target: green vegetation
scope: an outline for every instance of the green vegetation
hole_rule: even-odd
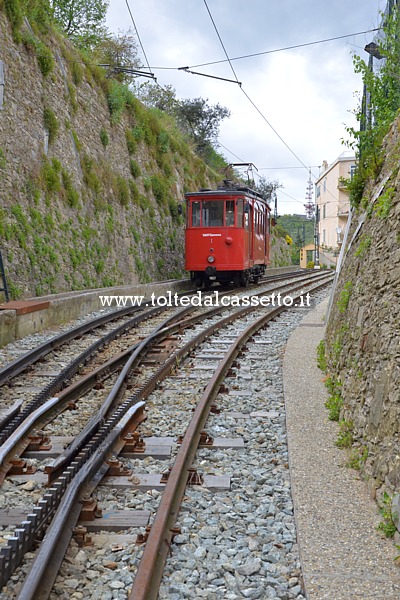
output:
[[[335,421],[339,421],[340,413],[343,403],[342,397],[338,394],[332,394],[325,403],[325,407],[329,410],[328,415],[329,420]]]
[[[382,219],[386,219],[388,217],[396,191],[393,187],[388,187],[380,196],[373,206],[373,209],[378,218]]]
[[[114,81],[110,81],[107,99],[112,125],[119,123],[123,112],[126,107],[132,105],[134,98],[133,94],[126,85]]]
[[[61,163],[56,159],[53,158],[51,162],[46,159],[43,164],[41,171],[41,181],[45,190],[48,194],[52,194],[60,191],[61,189],[60,175],[61,167]]]
[[[338,300],[337,304],[338,308],[341,313],[345,313],[348,307],[349,302],[351,295],[353,285],[351,281],[347,281],[349,282],[346,282]]]
[[[355,255],[356,257],[363,258],[367,253],[371,245],[372,241],[372,240],[371,236],[363,235],[361,239],[360,240],[357,250],[355,251]]]
[[[329,399],[325,402],[325,406],[329,412],[328,416],[329,420],[335,421],[339,421],[340,414],[343,404],[343,400],[341,394],[341,387],[340,382],[332,377],[328,377],[325,382],[325,386],[328,390],[329,394]]]
[[[134,134],[131,130],[127,130],[125,134],[128,151],[130,155],[134,154],[137,148],[137,142]]]
[[[51,145],[56,138],[58,132],[59,126],[58,121],[53,111],[47,106],[44,110],[43,117],[44,121],[44,125],[48,132],[49,136],[48,140]]]
[[[317,365],[319,369],[325,373],[326,373],[327,369],[326,349],[324,340],[321,340],[318,345],[317,348]]]
[[[358,56],[354,57],[355,73],[361,73],[365,88],[369,93],[369,106],[360,106],[355,114],[360,127],[348,127],[347,131],[352,138],[346,144],[357,152],[358,164],[354,177],[346,182],[349,192],[350,201],[353,207],[361,206],[366,209],[368,201],[364,196],[365,187],[368,179],[375,179],[380,172],[384,157],[382,142],[397,114],[400,106],[400,80],[392,75],[399,71],[400,61],[399,12],[395,3],[391,15],[385,15],[383,26],[383,32],[380,37],[379,50],[380,55],[385,58],[378,72],[371,70],[368,64]],[[387,212],[385,207],[383,213]]]
[[[108,146],[109,142],[109,137],[107,132],[103,127],[100,131],[100,138],[101,142],[105,149]]]
[[[353,443],[353,423],[350,421],[343,420],[339,422],[339,432],[337,440],[335,443],[336,446],[340,448],[350,448]]]
[[[23,14],[19,0],[3,0],[6,14],[11,26],[14,38],[18,42],[20,38],[19,30],[22,25],[23,21]]]
[[[0,0],[0,10],[7,14],[21,56],[28,54],[37,61],[43,75],[49,77],[42,90],[44,128],[49,132],[50,156],[43,156],[41,165],[19,172],[21,202],[17,206],[10,195],[5,198],[7,210],[0,217],[0,242],[4,244],[7,258],[12,255],[11,273],[15,281],[23,281],[23,285],[14,287],[14,297],[30,287],[32,292],[43,293],[121,283],[136,270],[141,281],[148,281],[155,277],[181,275],[183,254],[181,229],[184,217],[180,210],[182,192],[214,185],[221,180],[227,165],[225,159],[213,148],[221,121],[230,112],[218,105],[212,106],[204,99],[166,102],[165,106],[145,106],[133,95],[130,77],[96,66],[100,63],[112,64],[125,59],[127,64],[140,63],[133,36],[113,36],[105,30],[102,11],[106,4],[103,0],[75,0],[72,23],[63,20],[72,6],[72,0],[54,0],[50,11],[48,0]],[[121,124],[112,135],[118,137],[122,128],[126,131],[125,164],[118,165],[118,172],[105,152],[83,146],[74,130],[74,111],[89,111],[83,91],[83,82],[107,99],[111,125]],[[69,119],[54,110],[52,83],[58,83],[59,74],[52,74],[54,63],[53,51],[61,52],[64,58],[67,92],[57,84],[57,91],[69,105]],[[124,235],[131,222],[134,227],[127,250],[131,261],[120,268],[117,260],[119,236]],[[62,119],[67,130],[61,132],[72,136],[77,153],[71,154],[72,142],[67,140],[66,154],[58,154],[62,162],[54,157]],[[95,27],[90,32],[88,16],[76,11],[82,3],[100,11],[93,18]],[[97,135],[104,149],[110,144],[110,124],[104,123]],[[0,178],[7,167],[6,155],[0,148]],[[208,165],[194,153],[194,147],[201,151]],[[155,95],[160,99],[164,93],[154,86]],[[31,29],[23,25],[23,16],[28,18]],[[60,30],[60,24],[69,38],[67,43]],[[78,130],[83,142],[84,131],[79,125]],[[84,177],[79,182],[79,169]]]
[[[50,74],[54,67],[54,61],[52,53],[50,49],[42,42],[37,42],[35,47],[36,49],[36,54],[39,66],[40,69],[44,77]]]
[[[348,459],[346,463],[346,467],[351,468],[355,470],[361,470],[366,461],[368,457],[368,448],[366,445],[363,449],[359,448],[353,448],[350,452]]]
[[[79,194],[72,184],[72,179],[70,175],[67,171],[63,169],[61,173],[62,179],[62,183],[65,193],[65,197],[67,202],[70,207],[79,207]]]
[[[387,492],[384,492],[382,501],[382,505],[380,509],[380,513],[382,517],[382,520],[377,527],[378,531],[380,531],[388,538],[392,538],[396,532],[396,527],[393,521],[392,508],[392,499]]]
[[[0,146],[0,171],[5,169],[7,165],[7,161],[3,150]]]
[[[314,221],[306,218],[305,216],[299,215],[283,215],[278,217],[278,223],[286,230],[293,241],[292,248],[292,264],[300,264],[300,248],[306,245],[314,242]]]
[[[138,164],[135,160],[131,159],[130,162],[130,170],[132,177],[137,178],[141,175],[141,171],[140,168]]]

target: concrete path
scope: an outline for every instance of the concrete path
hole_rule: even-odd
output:
[[[327,392],[322,381],[323,375],[316,365],[316,348],[324,333],[323,321],[328,301],[324,301],[305,318],[289,339],[284,358],[284,382],[290,463],[295,511],[306,592],[308,600],[400,600],[400,570],[392,560],[399,552],[391,540],[383,539],[375,528],[381,519],[376,504],[370,497],[365,484],[358,476],[357,471],[345,467],[346,453],[335,446],[339,425],[329,421],[324,403],[327,397]]]

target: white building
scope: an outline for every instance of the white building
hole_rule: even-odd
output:
[[[356,166],[356,162],[355,155],[350,152],[343,152],[334,162],[329,165],[325,160],[320,170],[319,178],[316,183],[315,193],[316,201],[319,213],[319,242],[321,249],[334,252],[338,250],[343,240],[343,235],[349,214],[350,206],[347,191],[344,184],[344,180],[351,178]]]

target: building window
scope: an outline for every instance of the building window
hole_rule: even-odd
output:
[[[326,192],[326,188],[327,180],[326,177],[323,182],[323,191],[324,193]]]
[[[325,246],[326,242],[326,230],[324,229],[322,233],[322,242]]]
[[[327,218],[326,217],[326,204],[324,204],[323,207],[323,219]]]
[[[319,185],[316,189],[316,198],[320,197],[321,189],[320,191],[320,187]]]
[[[356,165],[351,165],[350,168],[350,178],[353,179],[355,173],[356,167]]]

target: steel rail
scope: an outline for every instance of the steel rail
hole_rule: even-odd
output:
[[[39,426],[35,422],[41,417],[41,427],[52,419],[54,414],[58,414],[64,410],[66,404],[79,397],[93,386],[95,382],[117,370],[127,360],[117,381],[99,411],[94,415],[65,452],[46,468],[50,483],[56,479],[95,432],[98,428],[101,420],[105,418],[107,412],[122,392],[123,387],[130,371],[142,352],[151,344],[197,322],[229,308],[228,306],[218,307],[176,323],[176,320],[188,313],[193,307],[184,308],[177,314],[171,316],[158,326],[155,331],[144,340],[118,355],[67,388],[58,394],[58,403],[47,401],[44,410],[39,410],[39,407],[33,409],[14,431],[15,435],[8,437],[0,448],[0,486],[12,465],[11,461],[22,454],[29,444],[28,435]],[[274,288],[274,291],[287,287],[287,283]],[[303,283],[313,281],[315,277],[306,279]],[[263,295],[265,291],[254,295]]]
[[[86,362],[102,348],[109,343],[135,327],[144,320],[163,311],[165,307],[154,307],[148,311],[134,317],[99,339],[91,345],[74,359],[27,404],[22,410],[20,409],[5,425],[0,432],[0,446],[11,434],[34,410],[44,402],[59,391],[65,386],[67,381],[77,373],[81,365]]]
[[[24,370],[48,354],[62,345],[78,337],[107,323],[131,313],[143,310],[147,307],[144,305],[141,307],[129,307],[113,312],[108,313],[53,337],[20,357],[9,363],[4,367],[0,369],[0,386],[5,384]]]
[[[156,342],[196,323],[230,308],[229,306],[224,307],[218,306],[205,312],[174,323],[168,326],[161,325],[132,350],[130,357],[123,368],[111,391],[100,410],[94,415],[68,448],[50,465],[46,468],[49,478],[49,483],[55,480],[79,451],[95,432],[99,424],[119,395],[130,371],[142,352],[151,344]],[[169,360],[155,374],[150,377],[148,387],[142,385],[142,393],[136,397],[142,399],[150,393],[144,389],[153,391],[155,387],[153,383],[154,378],[159,379],[165,377],[177,360],[181,360],[186,353],[184,349],[181,356],[179,352],[173,354]],[[229,318],[234,318],[251,311],[254,307],[248,306],[239,311],[235,311]],[[179,312],[183,315],[191,311],[192,306]],[[291,289],[302,288],[310,279]],[[287,283],[276,287],[274,291],[287,287]],[[265,295],[264,291],[254,295]],[[316,278],[312,277],[310,285]],[[176,320],[176,316],[168,320]],[[222,319],[220,323],[226,323]]]
[[[64,411],[68,404],[77,399],[94,386],[96,382],[110,375],[125,363],[132,349],[128,349],[108,361],[95,370],[89,373],[60,392],[57,397],[51,398],[41,405],[29,415],[3,444],[0,448],[0,485],[2,484],[12,465],[12,461],[20,457],[30,444],[29,435],[40,427],[41,429],[57,415]]]
[[[176,456],[174,464],[169,474],[167,482],[153,522],[150,530],[130,595],[128,600],[157,600],[161,580],[167,555],[170,551],[172,532],[189,477],[189,469],[193,462],[200,440],[200,436],[208,417],[212,401],[218,393],[221,384],[230,366],[238,354],[241,346],[257,331],[278,315],[290,307],[280,306],[270,311],[249,326],[245,330],[231,345],[205,389],[194,412]],[[324,282],[314,288],[315,290],[325,286],[329,282]]]
[[[8,382],[27,368],[48,354],[62,345],[78,337],[107,323],[122,317],[133,312],[144,311],[149,305],[148,301],[141,306],[127,307],[102,315],[67,331],[53,337],[20,357],[9,363],[4,367],[0,369],[0,387]],[[295,277],[299,271],[296,271],[283,274],[271,275],[268,279],[272,281],[276,278],[283,277]],[[193,293],[195,290],[189,290],[185,292],[176,292],[178,296]]]
[[[84,486],[96,473],[112,450],[113,446],[126,428],[133,416],[137,415],[138,411],[143,409],[144,402],[140,402],[128,409],[120,422],[116,424],[97,448],[96,453],[92,455],[71,482],[60,502],[52,522],[48,528],[28,574],[18,596],[18,600],[37,600],[43,597],[47,598],[51,591],[47,575],[47,558],[56,554],[59,550],[59,543],[60,531],[63,531],[71,516],[71,512],[76,504],[79,494]]]
[[[82,469],[88,459],[99,451],[99,446],[118,424],[131,407],[154,390],[161,378],[174,368],[177,363],[184,355],[214,332],[216,328],[215,323],[203,331],[190,341],[167,361],[161,369],[155,374],[131,397],[118,407],[111,417],[102,425],[95,435],[79,453],[45,495],[43,499],[22,524],[20,528],[15,530],[15,536],[9,539],[6,546],[0,548],[0,586],[5,585],[14,570],[23,559],[24,554],[31,548],[34,541],[50,522],[72,477]],[[250,312],[253,307],[245,307],[224,318],[217,324],[220,327]],[[329,283],[329,279],[313,288],[318,289]],[[278,307],[281,311],[287,307]],[[303,282],[296,289],[303,287]],[[271,315],[271,309],[266,315]]]

